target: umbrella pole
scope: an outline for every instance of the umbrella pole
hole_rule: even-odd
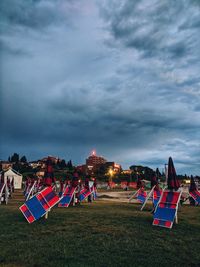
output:
[[[166,179],[165,182],[167,186],[168,178],[168,167],[167,169],[168,164],[165,164],[165,175]]]
[[[183,191],[182,187],[180,190],[180,195],[178,200],[177,211],[176,212],[175,223],[178,224],[178,217],[177,212],[178,214],[178,209],[180,201],[181,196]]]

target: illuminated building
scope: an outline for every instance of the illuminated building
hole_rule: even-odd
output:
[[[86,165],[88,168],[89,169],[96,169],[97,167],[98,166],[106,163],[107,161],[106,159],[101,156],[97,156],[95,151],[92,151],[91,155],[86,159]]]

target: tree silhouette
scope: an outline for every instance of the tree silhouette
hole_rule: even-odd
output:
[[[20,162],[22,162],[26,163],[27,161],[26,157],[24,156],[22,156],[20,160]]]
[[[11,162],[19,162],[19,154],[15,153],[14,153],[11,158]]]

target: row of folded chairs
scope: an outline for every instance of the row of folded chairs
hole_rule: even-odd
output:
[[[46,215],[57,203],[59,208],[64,207],[69,207],[70,204],[75,205],[78,201],[79,203],[85,200],[86,198],[91,197],[91,201],[96,199],[96,189],[93,185],[91,188],[82,188],[79,192],[76,187],[73,187],[69,186],[65,187],[60,195],[56,193],[55,188],[52,186],[49,187],[46,187],[31,197],[19,208],[28,222],[32,223],[45,215]],[[29,196],[31,195],[30,193]]]
[[[145,188],[141,188],[137,191],[130,197],[129,201],[130,203],[133,198],[136,198],[138,202],[140,202],[142,205],[141,211],[143,209],[148,200],[152,200],[153,206],[153,225],[169,228],[173,228],[172,227],[175,220],[177,224],[178,217],[177,216],[178,207],[180,202],[182,191],[180,188],[178,191],[156,189],[156,187],[153,187],[149,194],[143,189]],[[193,191],[189,191],[189,197],[193,199],[195,205],[200,205],[200,193],[197,189]]]
[[[90,196],[94,199],[96,199],[96,189],[93,187],[89,188],[89,189],[85,187],[78,191],[76,187],[66,186],[63,190],[59,196],[56,192],[53,187],[49,187],[45,188],[37,193],[32,197],[25,202],[25,204],[20,207],[20,209],[29,223],[31,223],[40,218],[48,212],[54,206],[58,203],[58,207],[68,207],[70,204],[73,205],[86,199]],[[152,200],[153,206],[153,225],[160,226],[168,228],[172,228],[174,221],[177,221],[177,216],[178,206],[180,202],[182,191],[180,188],[178,191],[166,190],[167,189],[162,190],[154,186],[148,194],[142,187],[132,195],[129,200],[130,201],[135,197],[142,205],[141,211],[149,199]],[[190,198],[191,196],[197,206],[200,204],[200,194],[197,190],[189,192]],[[29,191],[29,196],[31,195]]]

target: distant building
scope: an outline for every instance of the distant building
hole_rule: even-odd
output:
[[[100,170],[105,172],[106,173],[110,171],[111,169],[113,172],[114,173],[119,173],[121,170],[121,165],[118,164],[114,162],[108,162],[105,158],[101,156],[97,156],[95,151],[92,151],[91,155],[86,159],[86,165],[82,165],[82,168],[83,166],[85,170],[86,169],[90,171],[98,171]]]
[[[86,165],[89,170],[92,170],[98,168],[98,166],[99,166],[106,163],[107,161],[106,159],[101,156],[97,156],[95,151],[92,151],[91,155],[86,159]]]
[[[41,161],[46,162],[47,160],[51,160],[52,163],[57,164],[60,159],[58,157],[50,156],[52,155],[49,156],[42,159],[41,160]]]
[[[116,173],[122,172],[121,171],[122,169],[120,164],[118,164],[114,162],[106,162],[105,165],[106,170],[111,170],[115,172]]]
[[[29,162],[29,166],[33,168],[34,169],[39,167],[44,168],[46,164],[43,162],[39,160],[37,161],[35,161]]]
[[[124,170],[120,173],[125,174],[129,175],[133,173],[132,172],[131,170]]]

